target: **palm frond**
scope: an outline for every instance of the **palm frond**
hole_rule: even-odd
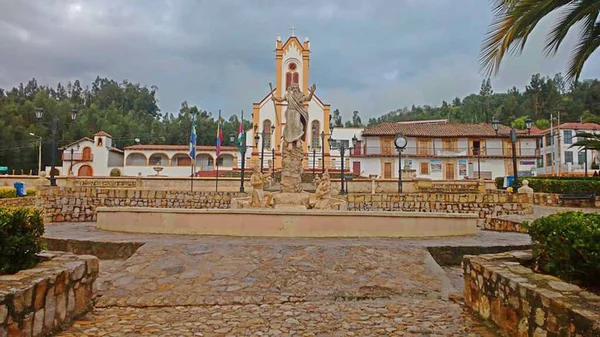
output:
[[[586,61],[593,52],[597,49],[600,44],[600,23],[596,23],[597,17],[597,15],[588,17],[582,30],[579,41],[572,53],[568,64],[566,76],[567,79],[578,79],[581,72]]]
[[[600,150],[600,134],[595,134],[587,132],[576,132],[577,141],[568,148],[578,147],[588,150]]]
[[[570,5],[579,7],[584,6],[585,10],[579,10],[577,15],[582,15],[581,12],[589,11],[591,7],[596,6],[596,4],[588,4],[588,1],[593,1],[598,2],[598,0],[583,0],[586,5],[581,5],[582,0],[495,0],[493,9],[494,19],[487,32],[483,42],[479,60],[481,65],[481,70],[487,76],[498,73],[502,59],[508,54],[520,54],[523,50],[527,42],[530,35],[541,20],[549,14],[565,6]],[[557,32],[558,40],[563,41],[560,37],[565,28],[562,26],[555,27]],[[556,42],[549,41],[550,49],[555,47]]]
[[[550,56],[555,54],[566,36],[572,27],[585,18],[591,16],[597,16],[600,9],[600,1],[594,0],[584,0],[577,4],[573,3],[566,6],[567,7],[559,20],[554,26],[548,36],[545,48],[544,48],[546,55]]]

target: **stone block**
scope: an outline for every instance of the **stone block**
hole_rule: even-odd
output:
[[[67,303],[67,312],[71,317],[74,313],[75,309],[75,294],[73,288],[69,289]]]
[[[81,285],[75,289],[75,306],[74,310],[75,314],[79,314],[84,312],[88,309],[91,304],[91,289],[86,286]]]
[[[45,305],[44,309],[45,313],[44,324],[46,328],[51,329],[54,325],[54,320],[56,309],[56,298],[53,287],[51,287],[48,291],[46,297]]]
[[[67,311],[67,293],[64,292],[57,296],[56,311],[56,318],[58,321],[60,323],[64,321],[66,317]]]
[[[7,321],[6,320],[8,316],[8,308],[5,304],[1,304],[3,305],[0,305],[0,324],[2,324]]]
[[[41,310],[36,311],[34,315],[33,328],[33,336],[37,336],[41,334],[43,330],[44,326],[44,309],[39,309]]]

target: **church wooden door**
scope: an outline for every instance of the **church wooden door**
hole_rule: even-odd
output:
[[[93,176],[93,171],[90,165],[84,165],[80,167],[78,171],[78,176]]]
[[[361,166],[359,161],[354,161],[352,171],[353,171],[353,175],[358,176],[360,176],[361,170]]]

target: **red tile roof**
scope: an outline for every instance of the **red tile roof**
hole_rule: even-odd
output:
[[[123,148],[126,150],[157,150],[172,151],[176,151],[189,152],[189,145],[156,144],[138,144],[130,146]],[[216,151],[216,146],[197,145],[197,151]],[[238,151],[238,147],[226,146],[221,146],[221,151]]]
[[[93,135],[96,136],[103,136],[111,138],[114,138],[111,135],[103,131],[100,131],[95,134]]]
[[[83,141],[88,141],[92,143],[94,143],[94,142],[91,138],[87,137],[84,137],[78,140],[68,144],[64,146],[59,148],[59,150],[63,150],[74,145],[79,143]]]
[[[115,147],[111,147],[110,146],[109,151],[111,151],[119,153],[124,153],[124,151]]]
[[[600,130],[600,124],[591,122],[582,123],[578,122],[566,122],[559,125],[559,129],[576,130],[587,131]],[[547,134],[550,132],[550,128],[547,129],[538,131],[541,134]],[[556,129],[558,128],[555,124],[552,129]]]
[[[486,137],[490,138],[499,137],[509,137],[511,128],[504,125],[499,125],[498,134],[494,131],[491,124],[410,124],[388,123],[381,124],[367,128],[363,131],[362,136],[393,136],[397,134],[401,134],[405,136],[414,137]],[[528,135],[526,130],[516,130],[521,137],[538,137],[538,135]]]

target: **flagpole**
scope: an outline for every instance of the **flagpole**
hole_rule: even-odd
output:
[[[217,145],[215,162],[216,168],[216,190],[214,191],[218,192],[219,171],[218,159],[220,155],[220,149],[222,140],[221,137],[221,110],[219,110],[219,114],[217,126]]]

